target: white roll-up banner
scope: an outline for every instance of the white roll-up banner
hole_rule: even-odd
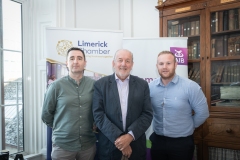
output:
[[[53,74],[57,79],[69,74],[66,68],[66,53],[69,48],[74,47],[78,47],[84,50],[87,62],[87,64],[84,73],[85,75],[97,80],[102,77],[113,73],[112,66],[112,60],[114,55],[117,50],[122,48],[123,31],[109,31],[99,30],[79,29],[57,28],[46,28],[45,43],[46,51],[47,71],[46,69],[47,78],[51,78]],[[51,160],[52,143],[51,139],[52,135],[52,130],[49,126],[47,129],[47,160]]]
[[[187,37],[163,37],[159,38],[124,38],[123,41],[123,48],[126,49],[130,50],[133,54],[134,65],[131,74],[136,75],[139,77],[143,78],[145,80],[149,83],[160,76],[159,75],[156,66],[157,62],[157,58],[158,54],[162,51],[170,51],[175,54],[178,65],[176,71],[177,74],[184,77],[188,77],[188,64],[187,41]],[[153,132],[152,124],[146,132],[147,140],[147,160],[151,160],[150,153],[151,143],[149,139],[149,137]]]

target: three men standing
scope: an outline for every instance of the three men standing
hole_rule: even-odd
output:
[[[69,75],[53,82],[49,87],[45,95],[42,114],[42,119],[44,123],[53,128],[53,143],[52,160],[70,159],[85,160],[93,160],[95,155],[96,149],[95,143],[96,139],[93,130],[93,118],[99,130],[98,143],[98,155],[100,160],[118,160],[122,159],[137,160],[146,160],[146,137],[145,132],[149,127],[153,119],[153,129],[154,131],[150,137],[152,143],[151,154],[152,160],[192,160],[194,149],[193,135],[194,129],[201,125],[206,120],[209,115],[206,99],[199,85],[191,80],[178,76],[175,72],[177,65],[176,58],[174,54],[168,51],[162,51],[158,56],[156,66],[160,76],[148,85],[146,81],[130,74],[133,66],[133,55],[130,51],[123,49],[118,50],[115,54],[112,64],[115,73],[95,81],[83,75],[86,62],[85,54],[81,49],[72,47],[68,50],[66,63],[69,70]]]

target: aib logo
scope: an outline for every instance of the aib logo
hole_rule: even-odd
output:
[[[175,53],[174,53],[177,58],[184,57],[182,51],[183,50],[175,50]]]
[[[170,47],[170,51],[175,54],[177,62],[178,62],[178,65],[187,65],[187,60],[188,62],[187,55],[187,48],[172,47]]]

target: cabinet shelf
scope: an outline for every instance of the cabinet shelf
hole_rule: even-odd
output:
[[[188,38],[192,38],[195,39],[193,38],[199,39],[200,37],[200,35],[190,35],[192,36],[188,36]]]
[[[232,60],[240,60],[240,55],[238,56],[233,56],[219,57],[213,57],[209,59],[212,61],[219,61]]]
[[[234,83],[227,82],[223,82],[225,83],[211,83],[212,86],[234,86],[232,85],[236,86],[240,86],[240,82],[236,83],[232,82]]]
[[[193,63],[200,62],[202,60],[198,59],[190,59],[189,58],[188,63]]]
[[[239,33],[240,31],[240,29],[236,29],[234,30],[230,30],[218,32],[214,32],[210,34],[213,36],[219,36],[228,34],[232,34]]]

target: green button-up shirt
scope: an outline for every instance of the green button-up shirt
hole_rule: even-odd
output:
[[[53,129],[52,136],[52,142],[60,147],[65,150],[72,151],[76,151],[89,149],[96,142],[96,138],[93,132],[93,123],[92,106],[92,102],[93,86],[95,81],[87,77],[83,76],[81,80],[79,86],[76,81],[69,76],[66,76],[53,82],[48,88],[45,94],[43,106],[42,111],[42,119],[44,123]]]

